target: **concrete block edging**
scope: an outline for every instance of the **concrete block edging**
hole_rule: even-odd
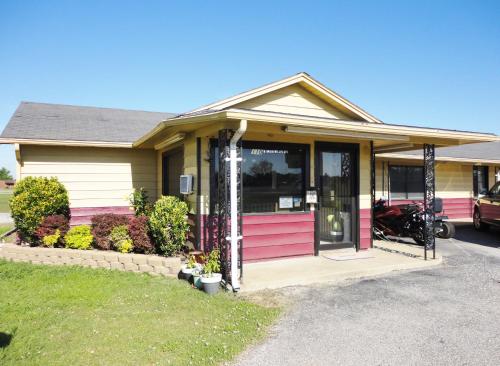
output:
[[[29,262],[35,264],[62,265],[76,265],[86,267],[111,269],[175,277],[178,273],[181,267],[181,259],[178,257],[162,257],[155,255],[151,255],[131,253],[124,254],[110,251],[86,250],[81,250],[58,248],[28,247],[5,243],[0,245],[0,258],[16,262]]]

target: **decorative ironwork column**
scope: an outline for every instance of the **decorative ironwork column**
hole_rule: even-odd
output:
[[[370,153],[371,158],[370,162],[371,176],[370,185],[371,183],[371,212],[370,210],[371,216],[371,231],[370,229],[371,236],[370,240],[371,242],[371,246],[373,249],[373,233],[374,213],[374,209],[376,197],[376,172],[375,151],[373,141],[370,141]]]
[[[435,211],[434,207],[435,199],[435,146],[432,144],[424,144],[423,148],[424,158],[424,218],[425,222],[424,229],[424,257],[427,261],[427,249],[433,249],[433,257],[435,260],[435,237],[434,233]]]
[[[217,246],[220,252],[221,272],[226,284],[231,283],[231,251],[230,228],[230,172],[230,140],[234,133],[232,130],[225,129],[219,131],[218,146],[218,162],[219,166],[217,180],[217,201],[216,205],[217,225]],[[241,160],[237,161],[237,181],[238,229],[238,236],[242,237],[242,188],[241,179],[242,175]],[[238,240],[239,261],[238,266],[240,270],[240,278],[242,274],[242,239]],[[239,141],[237,152],[238,158],[242,158],[241,140]]]

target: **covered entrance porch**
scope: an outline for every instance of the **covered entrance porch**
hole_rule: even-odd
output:
[[[154,148],[158,155],[158,187],[163,187],[162,182],[169,180],[169,172],[162,169],[162,159],[169,151],[183,147],[183,173],[192,177],[195,185],[182,196],[190,205],[194,247],[206,251],[215,247],[220,248],[224,279],[235,289],[239,289],[239,280],[244,274],[244,263],[294,257],[319,255],[322,251],[338,248],[351,248],[360,251],[372,248],[372,209],[375,185],[375,153],[404,151],[422,148],[426,151],[427,229],[432,227],[434,147],[495,140],[493,135],[385,124],[304,74],[299,75],[247,92],[164,121],[148,134],[135,143],[135,147]],[[433,247],[433,237],[429,236],[428,247]]]

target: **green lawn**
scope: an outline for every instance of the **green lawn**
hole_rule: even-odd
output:
[[[12,195],[12,192],[10,191],[1,191],[0,189],[0,213],[3,213],[10,212],[9,203],[8,205],[9,200]]]
[[[232,294],[224,293],[214,296],[210,296],[190,288],[187,282],[140,274],[66,266],[45,266],[0,261],[0,365],[87,365],[91,364],[116,365],[213,365],[232,358],[252,342],[264,336],[268,325],[279,315],[279,309],[267,308],[235,298]]]
[[[13,228],[13,225],[5,224],[0,224],[0,236]]]

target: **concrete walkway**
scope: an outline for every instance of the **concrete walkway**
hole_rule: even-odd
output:
[[[393,244],[389,247],[385,242],[375,241],[374,245],[380,247],[356,253],[336,252],[337,251],[321,252],[320,256],[313,256],[245,264],[241,291],[248,292],[270,289],[275,289],[290,286],[305,285],[321,283],[334,283],[350,279],[378,275],[398,270],[414,269],[435,266],[442,263],[442,258],[438,253],[435,260],[423,261],[423,248],[399,243]],[[428,252],[428,258],[432,258],[432,253]],[[328,259],[327,256],[336,259]]]
[[[13,221],[9,213],[0,213],[0,224],[12,224],[13,222]]]

